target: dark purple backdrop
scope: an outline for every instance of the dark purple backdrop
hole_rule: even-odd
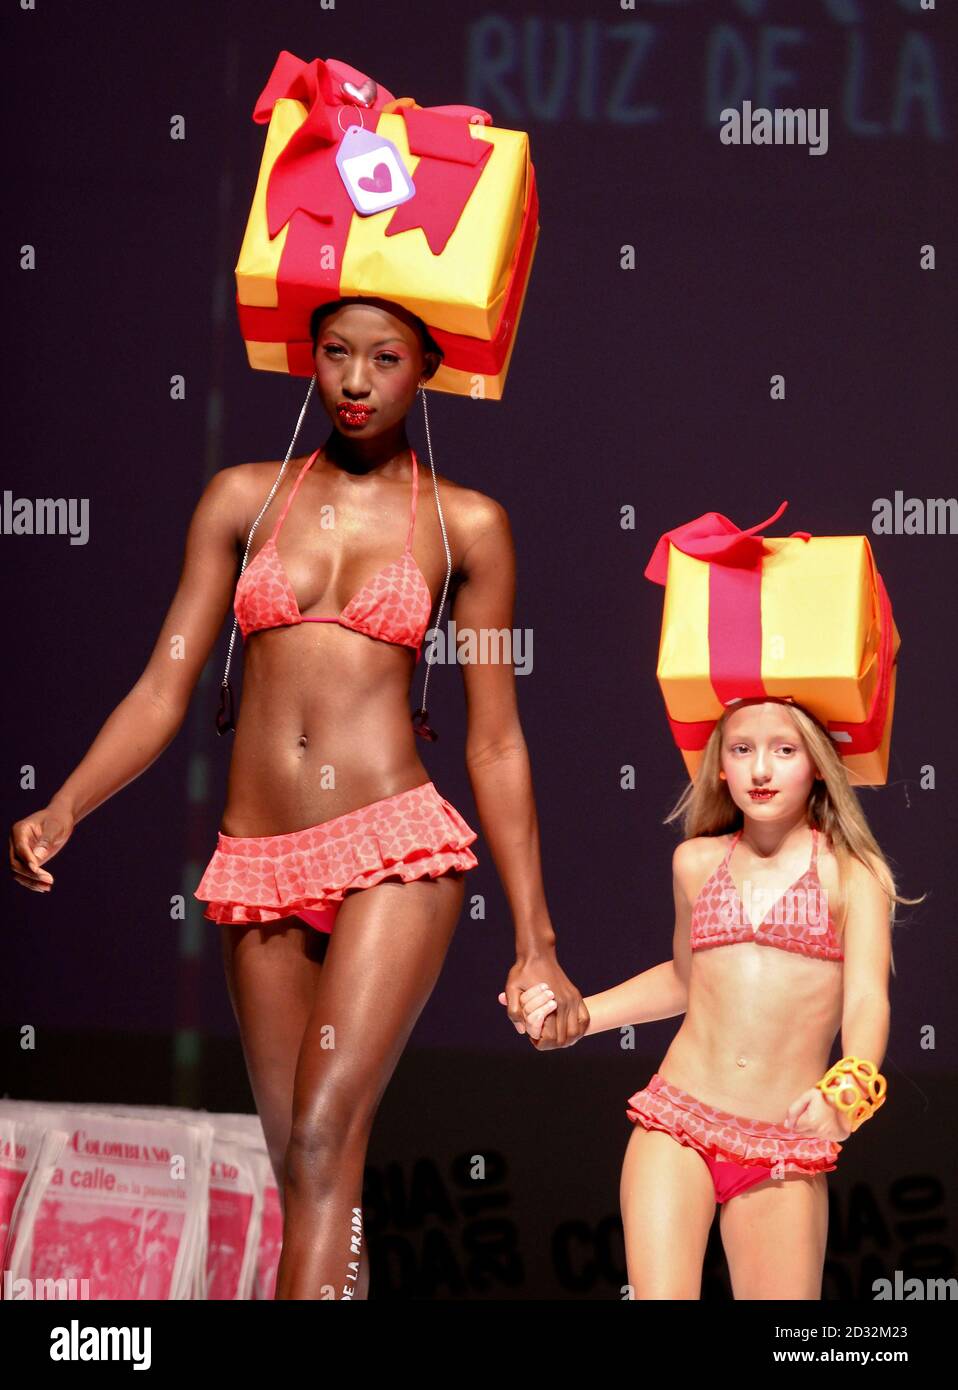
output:
[[[547,890],[563,965],[585,995],[666,958],[671,938],[670,830],[660,823],[684,782],[654,676],[663,593],[641,573],[661,532],[712,508],[748,527],[790,500],[777,532],[868,533],[876,497],[951,495],[955,473],[954,14],[886,0],[857,3],[637,3],[635,13],[571,3],[532,7],[284,3],[45,4],[7,19],[6,384],[3,486],[15,495],[89,498],[90,541],[2,535],[8,622],[4,720],[6,824],[46,803],[143,669],[177,582],[188,518],[212,470],[285,454],[306,383],[249,369],[233,309],[234,269],[265,136],[250,112],[279,51],[343,59],[424,105],[467,101],[530,133],[543,227],[503,402],[476,402],[432,392],[429,410],[438,469],[506,504],[519,558],[516,624],[534,633],[534,673],[519,680],[520,707],[534,768]],[[222,808],[230,741],[216,738],[212,723],[229,630],[227,626],[181,734],[155,766],[84,821],[53,866],[54,894],[4,889],[3,1026],[74,1038],[73,1054],[7,1054],[0,1092],[67,1095],[105,1033],[129,1033],[131,1055],[196,1019],[237,1058],[214,926],[204,922],[198,993],[185,981],[170,895],[192,892],[204,864],[190,861],[191,817],[200,814],[208,857]],[[954,736],[956,535],[873,537],[903,639],[889,785],[861,794],[870,820],[907,893],[929,892],[898,933],[888,1074],[913,1076],[955,1067],[953,860],[957,798]],[[511,922],[483,839],[468,891],[486,895],[487,921],[462,920],[443,977],[414,1034],[414,1045],[515,1053],[524,1048],[495,1000],[512,960]],[[829,151],[720,145],[716,110],[747,98],[759,104],[829,107]],[[430,681],[442,742],[423,753],[430,776],[478,829],[464,764],[460,675],[437,666]],[[315,406],[296,452],[321,444],[329,423]],[[660,1055],[678,1021],[643,1030],[650,1055]],[[166,1098],[168,1086],[144,1080],[126,1099]],[[586,1042],[593,1054],[619,1052],[616,1034]],[[769,376],[786,375],[787,400],[769,401]],[[637,766],[639,790],[618,789],[623,764]],[[938,1025],[938,1052],[922,1051],[919,1029]],[[36,766],[37,791],[19,790],[23,765]],[[923,244],[936,246],[937,270],[918,268]],[[170,376],[185,375],[186,400],[170,400]],[[19,269],[22,245],[36,246],[37,269]],[[636,531],[619,528],[624,504],[637,508]],[[172,116],[185,117],[186,140],[168,138]],[[924,764],[936,767],[936,790],[918,786]],[[636,247],[636,270],[619,268],[625,244]],[[410,437],[427,458],[418,409]]]

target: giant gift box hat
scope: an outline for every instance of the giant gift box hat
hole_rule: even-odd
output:
[[[265,148],[236,272],[238,316],[251,367],[307,377],[315,371],[309,321],[318,304],[343,298],[372,297],[396,302],[421,318],[444,353],[443,363],[428,383],[429,389],[501,399],[539,232],[536,185],[526,132],[493,127],[491,114],[471,106],[419,107],[411,97],[398,98],[359,70],[335,59],[303,61],[284,49],[254,107],[253,121],[268,124]]]
[[[665,586],[657,675],[673,736],[693,780],[703,751],[722,711],[744,699],[790,699],[810,711],[829,731],[852,784],[884,784],[887,779],[900,638],[884,584],[866,536],[812,536],[807,531],[776,539],[759,535],[781,516],[787,501],[769,519],[743,531],[720,513],[710,512],[661,535],[645,571],[646,578]]]

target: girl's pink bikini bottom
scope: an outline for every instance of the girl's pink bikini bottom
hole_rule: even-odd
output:
[[[842,1146],[834,1141],[799,1135],[784,1126],[723,1111],[703,1102],[668,1081],[656,1071],[646,1087],[629,1097],[627,1115],[646,1129],[658,1129],[701,1154],[711,1173],[717,1203],[723,1202],[761,1181],[783,1177],[788,1171],[809,1174],[834,1170]]]

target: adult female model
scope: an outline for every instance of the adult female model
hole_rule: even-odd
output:
[[[277,1282],[277,1298],[365,1297],[369,1279],[361,1223],[362,1177],[371,1123],[402,1049],[435,984],[460,913],[475,834],[430,782],[418,754],[408,703],[411,675],[447,565],[443,531],[406,436],[406,416],[418,388],[438,369],[439,355],[421,321],[398,304],[366,299],[325,306],[312,317],[316,387],[334,427],[322,448],[298,461],[272,497],[234,598],[247,643],[243,697],[218,847],[196,892],[220,927],[228,981],[258,1111],[284,1202],[284,1241]],[[273,462],[224,469],[210,481],[193,516],[180,583],[149,664],[48,808],[12,827],[10,860],[18,882],[48,892],[54,879],[42,865],[63,847],[77,821],[149,766],[176,734],[234,594],[237,560],[276,474]],[[520,986],[547,979],[560,1004],[559,1037],[578,1036],[586,1021],[580,997],[559,966],[540,872],[537,822],[527,752],[517,713],[511,664],[465,664],[463,668],[468,711],[466,761],[479,815],[514,917],[517,957],[505,986],[517,1011]],[[457,629],[512,629],[514,558],[506,513],[492,498],[442,480],[441,503],[452,561]],[[328,930],[335,924],[322,962],[317,928]],[[184,660],[170,660],[175,637]]]
[[[697,774],[667,820],[683,816],[686,838],[673,853],[675,921],[672,959],[585,1001],[591,1019],[586,1034],[686,1014],[681,1026],[649,1085],[629,1098],[627,1113],[636,1123],[625,1154],[620,1191],[629,1281],[636,1299],[698,1299],[704,1253],[717,1202],[721,1204],[720,1229],[735,1299],[820,1299],[828,1216],[826,1179],[849,1133],[882,1101],[885,1080],[839,1078],[844,1110],[835,1105],[834,1081],[818,1089],[839,1027],[843,1054],[881,1066],[889,1030],[888,977],[895,903],[916,900],[901,898],[828,733],[813,716],[794,704],[760,697],[726,709],[711,735]],[[522,1019],[533,1043],[551,1008],[547,984],[521,994]]]

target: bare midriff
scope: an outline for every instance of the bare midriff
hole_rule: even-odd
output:
[[[749,941],[698,950],[692,954],[686,1015],[658,1070],[664,1078],[705,1103],[750,1118],[780,1123],[791,1103],[825,1074],[835,1036],[841,1024],[843,997],[843,962],[810,957]]]
[[[243,682],[221,832],[233,836],[276,835],[304,829],[431,780],[419,754],[408,699],[416,652],[412,648],[374,639],[330,622],[266,629],[252,633],[245,644]]]

